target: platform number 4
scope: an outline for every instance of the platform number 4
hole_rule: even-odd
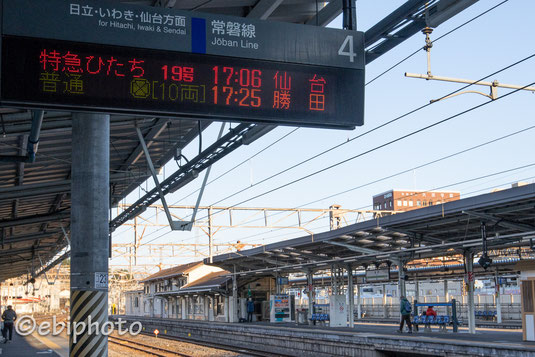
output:
[[[338,55],[343,56],[348,56],[351,63],[353,63],[356,56],[356,53],[354,52],[353,37],[352,35],[348,35],[345,39],[338,51]]]

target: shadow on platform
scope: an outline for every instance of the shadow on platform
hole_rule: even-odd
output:
[[[47,356],[58,357],[58,354],[48,347],[32,336],[22,336],[15,334],[11,343],[0,343],[0,356],[18,357],[35,356]]]

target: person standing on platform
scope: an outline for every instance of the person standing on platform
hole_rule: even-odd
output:
[[[14,322],[17,318],[16,312],[13,309],[11,305],[8,305],[6,310],[4,312],[1,317],[4,322],[4,327],[2,330],[2,335],[4,339],[4,343],[11,342],[13,333]],[[9,332],[9,341],[7,336],[8,335]]]
[[[248,322],[252,322],[252,318],[254,311],[254,303],[252,300],[252,298],[249,298],[247,302],[247,320]]]
[[[404,323],[406,322],[409,329],[409,333],[412,333],[412,326],[410,317],[412,309],[412,307],[410,303],[406,298],[405,296],[401,296],[400,301],[400,308],[401,318],[400,327],[398,331],[400,333],[404,332],[403,331]]]

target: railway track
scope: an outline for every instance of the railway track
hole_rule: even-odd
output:
[[[163,338],[180,342],[196,345],[217,349],[244,354],[251,356],[268,357],[281,357],[288,356],[290,355],[275,354],[248,348],[240,348],[222,344],[217,344],[208,342],[193,340],[172,336],[162,335],[158,338]],[[143,335],[152,336],[152,334],[146,332],[142,332]]]
[[[186,354],[166,349],[159,347],[146,344],[113,336],[108,336],[108,341],[115,344],[131,349],[155,356],[160,357],[178,356],[187,357],[193,357],[193,355]]]

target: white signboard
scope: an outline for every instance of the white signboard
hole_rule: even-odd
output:
[[[384,269],[366,270],[366,280],[367,282],[371,282],[388,281],[390,278],[390,272],[388,268]]]
[[[94,288],[99,289],[108,289],[108,273],[96,272],[95,275]]]

